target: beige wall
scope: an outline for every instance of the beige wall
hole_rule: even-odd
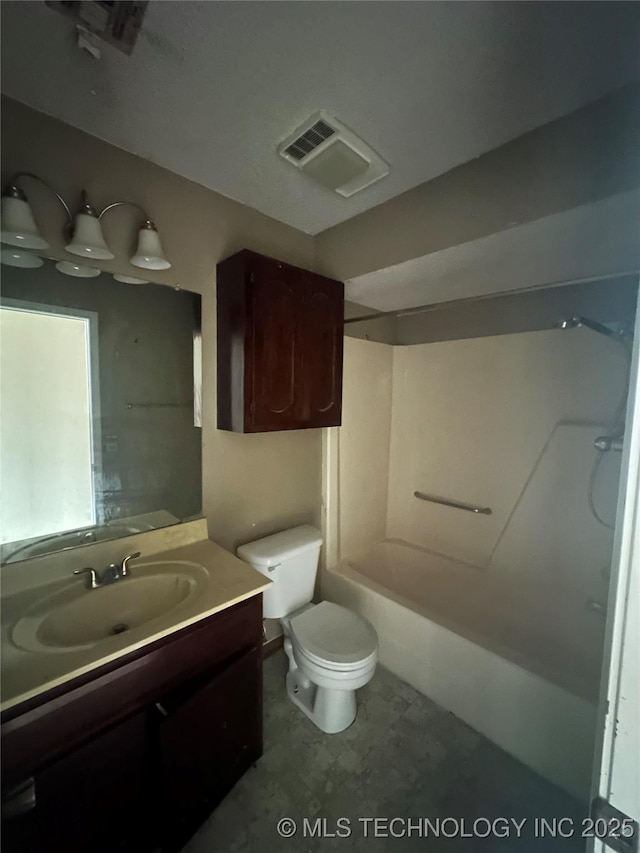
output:
[[[623,391],[626,360],[620,345],[589,331],[578,329],[565,332],[554,330],[395,348],[389,488],[388,534],[477,565],[507,570],[545,572],[557,572],[561,552],[566,551],[567,565],[578,562],[579,543],[587,543],[590,550],[599,549],[598,559],[605,565],[611,546],[611,534],[589,516],[587,501],[588,477],[595,454],[592,438],[605,431]],[[597,501],[606,518],[613,518],[619,455],[607,455]],[[417,500],[412,493],[417,490],[493,508],[490,516],[468,513]],[[550,547],[536,569],[529,556],[542,553],[540,542],[546,539]]]
[[[215,267],[221,259],[244,247],[311,268],[315,258],[312,238],[153,164],[3,97],[2,104],[2,180],[4,185],[15,171],[33,171],[45,179],[75,208],[82,188],[87,189],[92,203],[99,209],[116,200],[132,200],[142,205],[155,221],[173,269],[152,276],[160,283],[176,283],[203,295],[203,395],[204,417],[203,440],[203,508],[208,520],[210,536],[227,548],[294,523],[319,520],[321,484],[321,431],[316,430],[248,436],[230,434],[216,430],[215,317]],[[118,259],[100,264],[104,269],[141,275],[125,260],[134,252],[136,213],[122,208],[108,215],[104,222],[106,239],[115,249]],[[61,207],[44,188],[25,180],[24,184],[43,234],[50,243],[52,256],[64,257],[62,230],[65,218]],[[212,170],[224,169],[224,163],[211,163]]]
[[[393,348],[385,344],[364,341],[345,337],[343,416],[342,426],[338,433],[339,481],[339,555],[343,557],[355,554],[373,542],[383,539],[386,534],[391,408]]]
[[[636,190],[640,181],[640,125],[636,119],[640,85],[633,83],[575,112],[537,129],[320,234],[317,239],[318,271],[344,280],[507,229],[511,227],[629,190]]]

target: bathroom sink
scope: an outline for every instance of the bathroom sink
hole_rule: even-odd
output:
[[[130,632],[183,609],[203,588],[208,576],[206,570],[198,564],[184,561],[137,564],[131,566],[131,576],[94,590],[88,589],[80,582],[70,583],[56,593],[41,599],[15,624],[12,634],[13,643],[24,650],[39,652],[69,652],[91,647],[123,633]]]

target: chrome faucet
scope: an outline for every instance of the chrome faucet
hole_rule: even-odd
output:
[[[129,562],[131,559],[135,559],[141,556],[141,552],[135,552],[125,556],[120,563],[113,563],[106,567],[101,576],[94,568],[88,567],[72,571],[74,575],[88,574],[89,578],[88,589],[96,589],[101,586],[111,584],[130,575]]]
[[[85,567],[85,568],[74,570],[72,574],[77,575],[88,574],[89,578],[88,589],[95,589],[99,587],[101,582],[97,571],[90,567]]]
[[[125,577],[129,576],[130,572],[128,564],[130,559],[136,559],[141,556],[141,552],[135,552],[125,556],[122,560],[119,567],[120,571],[120,577]]]

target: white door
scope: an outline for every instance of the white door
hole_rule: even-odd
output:
[[[590,853],[607,853],[612,850],[628,852],[640,850],[638,823],[640,823],[640,373],[639,369],[640,319],[637,315],[634,348],[631,372],[624,453],[620,493],[612,565],[612,573],[604,654],[604,666],[600,693],[599,734],[594,766],[592,817],[603,816],[589,827],[594,833],[586,846]],[[608,834],[608,841],[600,840]]]

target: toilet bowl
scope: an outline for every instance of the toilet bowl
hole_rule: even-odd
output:
[[[263,613],[266,618],[280,619],[285,636],[284,647],[289,663],[286,685],[289,698],[318,728],[327,733],[337,733],[347,728],[355,719],[357,710],[355,692],[373,677],[377,661],[378,641],[374,628],[366,619],[341,606],[328,602],[311,604],[322,539],[317,530],[307,524],[241,546],[236,553],[273,582],[263,594]]]
[[[285,636],[284,647],[289,663],[286,686],[289,697],[319,729],[327,733],[336,733],[344,730],[354,721],[357,711],[355,691],[369,682],[375,673],[378,645],[376,632],[368,621],[352,612],[329,601],[304,608],[292,616],[281,619]]]

